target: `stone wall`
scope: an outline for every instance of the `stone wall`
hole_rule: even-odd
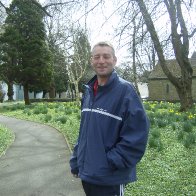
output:
[[[159,101],[163,100],[168,101],[179,101],[179,97],[177,93],[175,88],[172,83],[168,81],[170,80],[164,79],[152,79],[154,80],[149,80],[148,89],[149,87],[149,100],[155,100]],[[192,90],[193,100],[196,101],[196,78],[193,78]]]

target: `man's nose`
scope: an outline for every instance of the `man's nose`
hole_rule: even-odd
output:
[[[104,57],[102,56],[100,56],[99,61],[99,63],[104,63],[105,61]]]

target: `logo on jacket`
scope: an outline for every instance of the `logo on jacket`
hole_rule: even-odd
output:
[[[97,110],[105,112],[106,112],[108,111],[101,108],[97,108]]]

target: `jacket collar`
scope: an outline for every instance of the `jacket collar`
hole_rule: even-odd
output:
[[[118,76],[117,75],[116,71],[114,69],[109,79],[105,85],[103,86],[99,86],[100,91],[101,90],[108,89],[112,87],[115,81],[117,81]],[[95,81],[96,79],[97,81],[97,75],[96,75],[87,83],[88,84],[84,86],[92,88]]]

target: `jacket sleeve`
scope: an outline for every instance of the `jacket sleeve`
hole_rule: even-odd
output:
[[[74,174],[78,174],[79,170],[78,171],[77,160],[77,156],[78,142],[77,142],[75,146],[71,157],[70,160],[71,173]]]
[[[136,92],[133,89],[125,95],[122,107],[123,107],[125,112],[124,113],[123,124],[119,132],[119,139],[115,146],[110,150],[107,153],[108,162],[113,169],[117,169],[130,168],[135,167],[135,166],[141,159],[144,154],[146,147],[148,135],[149,126],[149,122],[142,104]]]

